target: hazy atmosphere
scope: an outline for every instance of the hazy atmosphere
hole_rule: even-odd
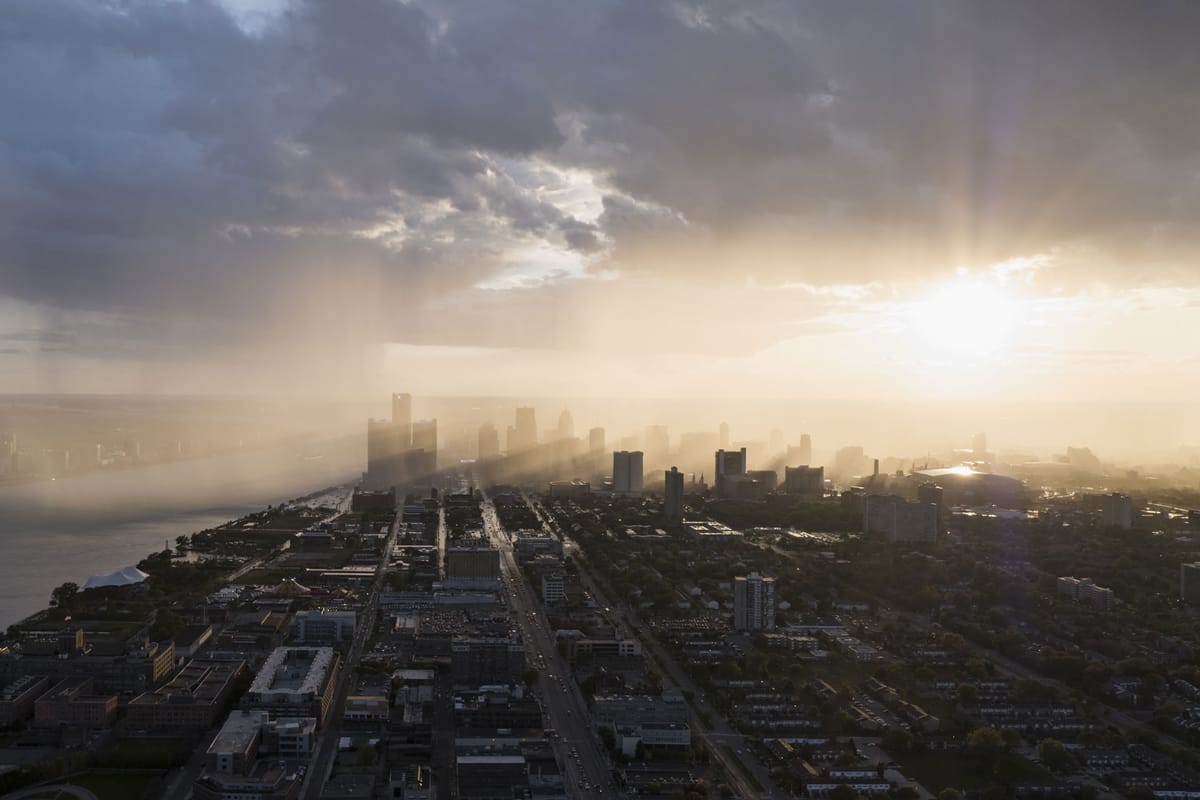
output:
[[[0,800],[1043,800],[1200,800],[1200,0],[0,0]]]
[[[364,398],[402,384],[421,395],[798,397],[818,400],[1185,401],[1200,388],[1200,338],[1186,334],[1200,307],[1196,246],[1200,58],[1192,40],[1200,20],[1196,4],[1103,2],[650,3],[639,0],[471,2],[43,2],[7,3],[0,33],[0,387],[21,392],[303,393]]]

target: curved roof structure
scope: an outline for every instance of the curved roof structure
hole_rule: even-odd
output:
[[[150,576],[133,566],[128,566],[114,572],[100,575],[94,575],[88,578],[82,589],[88,589],[112,586],[125,586],[138,584],[143,582]]]

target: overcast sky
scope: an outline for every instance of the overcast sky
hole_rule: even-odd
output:
[[[934,1],[653,3],[649,0],[348,0],[344,2],[13,0],[0,6],[0,391],[374,392],[395,386],[426,394],[717,394],[990,399],[1185,399],[1200,389],[1200,91],[1200,3]]]

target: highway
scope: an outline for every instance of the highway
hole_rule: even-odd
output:
[[[512,544],[502,526],[490,500],[485,497],[481,506],[486,533],[500,550],[502,579],[513,617],[526,645],[529,665],[537,671],[544,712],[548,716],[547,729],[555,732],[551,740],[563,772],[564,787],[568,796],[574,798],[594,798],[619,795],[613,782],[608,758],[601,746],[585,703],[567,665],[555,648],[554,636],[534,594],[517,567]]]
[[[306,800],[319,800],[323,787],[331,772],[336,755],[342,717],[348,692],[364,648],[375,628],[380,595],[386,571],[397,536],[400,518],[399,510],[384,544],[380,560],[367,601],[359,612],[353,641],[348,654],[341,666],[334,698],[326,721],[314,747],[314,752],[299,795]]]

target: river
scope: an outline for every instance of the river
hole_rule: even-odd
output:
[[[179,536],[210,528],[253,511],[357,478],[365,463],[365,445],[361,437],[348,436],[316,443],[290,445],[165,464],[0,488],[0,630],[48,605],[51,589],[69,580],[82,585],[88,577],[134,564]]]

